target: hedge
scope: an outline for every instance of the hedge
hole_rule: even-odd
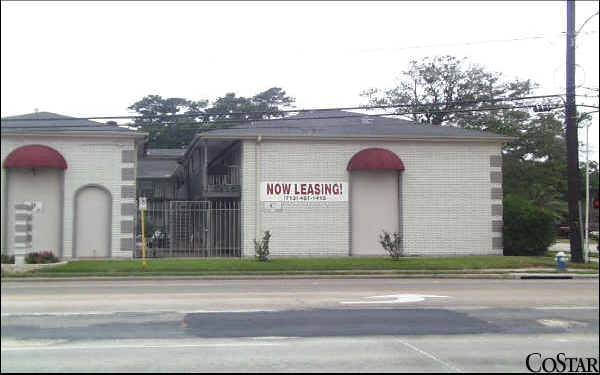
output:
[[[504,199],[503,218],[504,227],[503,234],[504,255],[543,255],[547,250],[549,246],[555,242],[556,234],[553,215],[549,212],[540,207],[536,207],[533,202],[516,197],[508,197]]]

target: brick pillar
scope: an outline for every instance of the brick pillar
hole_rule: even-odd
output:
[[[14,230],[15,236],[14,242],[15,250],[15,265],[21,265],[25,263],[25,257],[27,253],[31,251],[32,245],[32,214],[33,204],[30,202],[23,202],[23,203],[15,205],[15,226]]]

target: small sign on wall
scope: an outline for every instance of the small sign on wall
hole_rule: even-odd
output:
[[[42,212],[43,208],[43,202],[41,201],[32,201],[32,212]]]
[[[264,209],[268,212],[278,212],[282,211],[282,203],[280,202],[264,202]]]
[[[147,209],[147,201],[146,197],[140,197],[139,200],[139,210],[142,211],[146,211]]]
[[[348,201],[348,187],[346,182],[261,182],[261,201],[268,202],[319,202]]]

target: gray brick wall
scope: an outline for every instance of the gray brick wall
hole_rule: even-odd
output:
[[[125,166],[134,171],[135,162],[128,164],[122,164],[124,152],[134,150],[133,140],[121,138],[75,138],[49,135],[41,136],[11,136],[3,133],[0,154],[0,160],[4,160],[8,154],[18,147],[30,144],[40,144],[49,146],[58,151],[67,160],[68,168],[65,174],[64,189],[64,202],[63,213],[64,217],[63,234],[63,256],[68,259],[72,254],[74,193],[83,186],[90,184],[100,184],[109,190],[112,198],[112,249],[111,253],[113,257],[128,258],[132,256],[131,250],[122,251],[120,247],[120,238],[126,238],[133,241],[133,234],[121,234],[121,220],[133,220],[136,214],[135,196],[123,197],[121,188],[123,184],[121,167]],[[5,198],[6,186],[6,169],[1,167],[1,196]],[[4,247],[5,216],[2,212],[0,227],[2,235],[1,243]],[[121,204],[129,204],[134,206],[133,212],[122,213]],[[127,184],[135,187],[134,177]],[[3,252],[13,250],[2,248]]]
[[[498,250],[491,248],[492,231],[490,209],[493,202],[490,192],[492,187],[501,188],[501,184],[490,182],[490,156],[500,154],[500,144],[459,142],[422,142],[294,141],[263,141],[261,145],[260,181],[336,181],[349,182],[349,174],[346,170],[347,163],[355,153],[370,147],[383,147],[395,153],[402,159],[406,169],[403,173],[404,215],[404,236],[405,254],[410,255],[498,254]],[[284,202],[282,212],[266,212],[263,208],[263,203],[259,202],[261,230],[272,230],[271,251],[272,256],[345,256],[349,254],[350,231],[349,202],[330,203],[326,206],[320,205],[292,205]],[[244,256],[254,256],[254,249],[252,241],[256,236],[256,213],[255,142],[244,141],[242,152],[242,232]]]

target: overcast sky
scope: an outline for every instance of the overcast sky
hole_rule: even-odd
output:
[[[1,8],[1,115],[8,116],[32,112],[36,109],[74,116],[107,116],[132,114],[126,108],[148,94],[191,99],[215,99],[229,92],[248,97],[274,86],[280,86],[297,99],[297,108],[349,106],[365,104],[360,92],[368,88],[389,88],[412,59],[445,54],[464,57],[508,78],[531,79],[540,85],[539,94],[564,93],[566,1],[504,2],[212,2],[42,2],[3,2]],[[594,16],[578,35],[576,56],[578,95],[594,94],[583,87],[598,88],[598,59],[599,16]],[[576,6],[576,28],[599,9],[599,1],[577,1]],[[598,160],[598,116],[596,112],[590,131],[593,160]],[[599,99],[579,97],[577,102],[597,105]],[[580,140],[585,141],[585,131],[580,131]]]

